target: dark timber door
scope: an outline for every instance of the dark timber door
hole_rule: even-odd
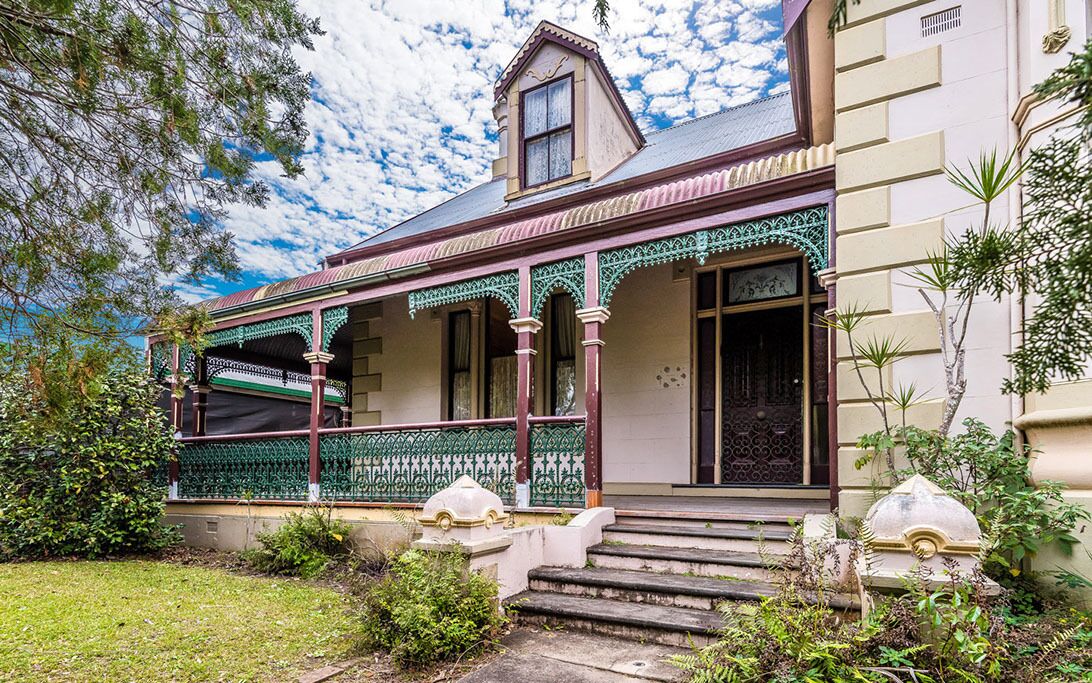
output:
[[[722,389],[723,393],[722,430],[722,484],[801,483],[803,466],[802,399],[804,383],[803,369],[802,306],[787,306],[778,308],[724,315],[722,325]]]

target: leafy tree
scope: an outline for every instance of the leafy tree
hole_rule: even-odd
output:
[[[274,160],[289,178],[302,172],[298,157],[308,134],[302,113],[309,96],[309,75],[302,73],[291,55],[294,47],[310,48],[319,23],[299,13],[291,0],[26,0],[0,3],[0,307],[0,334],[17,340],[69,332],[118,340],[179,303],[163,283],[193,280],[213,273],[230,277],[237,271],[230,235],[219,228],[226,203],[260,206],[267,200],[268,186],[251,178],[256,161]]]
[[[76,350],[57,348],[42,349],[32,372],[21,359],[3,361],[7,366],[0,375],[0,560],[71,555],[94,557],[115,553],[154,550],[172,542],[177,535],[161,525],[166,491],[166,466],[174,445],[171,430],[155,401],[162,390],[147,375],[131,348],[127,356],[112,355],[112,362],[101,373],[80,354],[97,352],[91,344]],[[36,383],[63,381],[79,386],[80,390],[62,394],[66,400],[49,406],[50,393],[36,390]]]

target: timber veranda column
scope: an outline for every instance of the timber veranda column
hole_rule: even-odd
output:
[[[601,367],[603,342],[601,336],[602,326],[609,318],[610,312],[599,304],[598,252],[585,254],[585,297],[584,308],[576,311],[576,316],[584,324],[583,344],[585,355],[585,402],[586,408],[585,471],[586,508],[602,506],[602,472]]]
[[[533,336],[542,328],[542,322],[531,316],[531,286],[529,265],[519,268],[519,317],[510,321],[510,325],[517,335],[517,392],[516,417],[516,508],[529,508],[531,499],[530,480],[532,469],[530,446],[530,427],[529,418],[532,411],[534,383],[534,360],[536,353]]]
[[[319,502],[320,496],[321,456],[319,430],[324,425],[324,406],[328,363],[333,360],[335,355],[321,351],[321,341],[323,337],[321,310],[313,310],[312,332],[312,344],[313,350],[303,355],[304,359],[311,365],[311,404],[309,430],[309,477],[308,498],[310,502]]]
[[[175,448],[173,456],[168,464],[168,500],[178,500],[178,485],[180,472],[179,459],[179,440],[182,436],[183,414],[183,395],[178,391],[179,387],[185,386],[185,379],[181,374],[181,348],[176,343],[172,347],[170,389],[170,417],[175,443]]]
[[[208,396],[211,391],[207,368],[207,358],[203,355],[197,355],[194,359],[195,370],[193,380],[189,387],[192,394],[192,436],[205,436],[207,424],[206,419],[208,400]]]

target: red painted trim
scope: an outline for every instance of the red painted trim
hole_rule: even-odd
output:
[[[417,248],[453,237],[524,220],[555,211],[570,208],[672,181],[755,160],[805,146],[801,137],[796,133],[792,133],[642,175],[549,200],[431,231],[423,235],[412,235],[376,245],[366,245],[333,254],[324,259],[328,266],[340,265],[409,248]]]
[[[216,498],[192,498],[188,499],[179,499],[168,501],[169,505],[183,504],[187,505],[220,504],[245,502],[254,505],[282,506],[286,507],[291,506],[330,505],[336,508],[342,507],[349,508],[372,508],[419,509],[423,507],[424,503],[350,501],[339,501],[311,503],[303,500],[262,499]],[[579,512],[584,508],[575,508],[534,506],[519,509],[519,513],[547,513],[554,514],[560,511]],[[505,510],[511,511],[516,510],[514,506],[505,505]]]
[[[542,424],[578,424],[586,422],[586,415],[573,415],[569,416],[529,416],[529,422],[531,425]]]
[[[323,362],[313,362],[311,366],[311,383],[312,387],[309,434],[309,483],[314,484],[319,484],[321,471],[321,448],[319,431],[324,423],[324,402],[327,364]],[[316,323],[316,328],[321,334],[321,323]],[[321,320],[320,316],[316,315],[316,319]]]
[[[321,435],[401,431],[470,428],[476,428],[494,426],[514,426],[517,418],[496,418],[490,419],[433,422],[429,423],[410,423],[387,425],[360,426],[341,428],[324,428],[319,430]]]
[[[837,336],[834,331],[830,329],[828,341],[828,363],[829,367],[828,384],[828,438],[830,510],[837,510],[840,504],[839,477],[838,406],[837,369],[838,362]],[[832,200],[829,204],[829,231],[828,242],[829,266],[836,269],[836,202]],[[837,286],[833,283],[828,290],[828,309],[835,309],[837,304]]]
[[[195,444],[252,440],[300,437],[309,435],[309,430],[287,430],[283,431],[231,434],[229,435],[214,435],[198,437],[188,437],[180,439],[180,442],[184,444]]]
[[[602,426],[601,422],[602,406],[601,381],[601,344],[588,342],[601,340],[601,324],[597,322],[588,322],[584,324],[583,337],[585,356],[585,406],[586,416],[585,439],[585,486],[588,500],[595,500],[602,489]],[[598,253],[592,252],[585,256],[585,282],[598,282]],[[587,308],[599,306],[598,291],[594,298],[588,295]]]
[[[812,138],[810,89],[808,75],[808,56],[806,34],[806,21],[798,21],[785,37],[786,50],[789,67],[789,80],[793,103],[796,129],[804,141],[806,146],[810,146]]]

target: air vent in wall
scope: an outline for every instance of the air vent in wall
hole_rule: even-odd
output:
[[[961,26],[961,6],[957,6],[940,12],[921,17],[921,33],[922,37],[929,37]]]

